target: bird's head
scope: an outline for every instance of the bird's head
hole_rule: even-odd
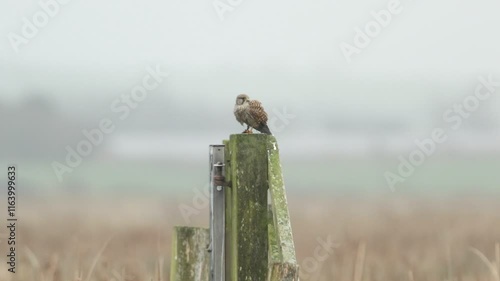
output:
[[[236,101],[236,105],[241,105],[248,101],[249,101],[249,99],[248,95],[245,94],[241,94],[237,96]]]

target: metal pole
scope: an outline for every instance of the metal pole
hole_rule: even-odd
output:
[[[220,184],[220,180],[224,175],[224,145],[210,145],[209,151],[210,167],[210,241],[209,250],[211,255],[210,268],[210,281],[224,281],[225,277],[225,236],[225,197],[224,186]]]

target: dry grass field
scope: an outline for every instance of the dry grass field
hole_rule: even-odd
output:
[[[496,203],[498,198],[484,198],[472,197],[428,199],[421,197],[376,198],[355,196],[336,196],[317,198],[289,195],[289,200],[298,260],[302,268],[300,280],[350,281],[449,281],[454,280],[473,281],[497,281],[500,267],[500,204]],[[174,225],[186,225],[178,209],[180,203],[190,204],[190,199],[127,198],[123,197],[106,200],[94,198],[76,200],[65,198],[51,199],[21,200],[19,205],[18,254],[17,274],[7,273],[5,258],[6,247],[4,228],[0,232],[0,281],[130,281],[169,280],[171,230]],[[192,218],[189,225],[207,226],[207,209]],[[329,253],[323,250],[319,241],[328,239],[335,242],[335,248]]]

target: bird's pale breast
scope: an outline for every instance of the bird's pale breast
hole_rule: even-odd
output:
[[[243,125],[243,123],[246,123],[245,111],[248,111],[248,105],[244,104],[242,105],[235,105],[234,110],[234,114],[238,122]]]

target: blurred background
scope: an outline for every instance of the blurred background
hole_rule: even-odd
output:
[[[139,266],[116,260],[99,269],[104,277],[90,276],[96,280],[137,280],[148,277],[158,256],[168,259],[161,268],[168,272],[170,233],[172,225],[208,225],[206,205],[190,218],[182,214],[181,205],[193,206],[193,196],[208,187],[208,147],[244,130],[232,115],[235,97],[242,92],[262,102],[269,115],[271,129],[278,140],[294,229],[299,263],[313,254],[316,238],[330,235],[341,245],[336,255],[309,272],[302,272],[304,280],[351,280],[360,245],[366,245],[366,254],[385,256],[393,252],[395,260],[367,259],[365,280],[488,280],[490,272],[467,247],[476,247],[492,258],[500,236],[500,229],[491,225],[498,219],[494,201],[500,197],[500,87],[465,117],[456,113],[456,107],[473,95],[483,79],[500,80],[499,2],[491,0],[458,3],[454,1],[399,1],[400,11],[363,47],[356,46],[357,37],[381,10],[386,10],[391,1],[224,1],[115,0],[103,1],[79,1],[19,0],[0,3],[0,166],[18,165],[19,211],[25,220],[20,233],[24,263],[24,275],[0,275],[0,280],[30,280],[50,276],[67,280],[80,271],[88,275],[88,265],[109,234],[116,235],[103,259],[122,245],[135,244],[141,235],[146,235],[147,246],[130,246],[147,268],[134,275],[129,269]],[[400,163],[419,147],[414,143],[431,137],[435,128],[443,128],[448,139],[391,190],[386,173],[398,174]],[[82,149],[82,142],[91,143],[85,131],[102,135],[86,155],[68,165],[68,153]],[[70,250],[61,243],[48,247],[48,241],[61,241],[81,248]],[[359,50],[348,57],[342,48],[347,43]],[[97,132],[103,121],[114,128],[110,133]],[[436,263],[421,265],[421,258],[434,256]],[[407,230],[409,220],[420,226]],[[460,124],[449,120],[460,115]],[[370,243],[380,247],[370,252]]]

